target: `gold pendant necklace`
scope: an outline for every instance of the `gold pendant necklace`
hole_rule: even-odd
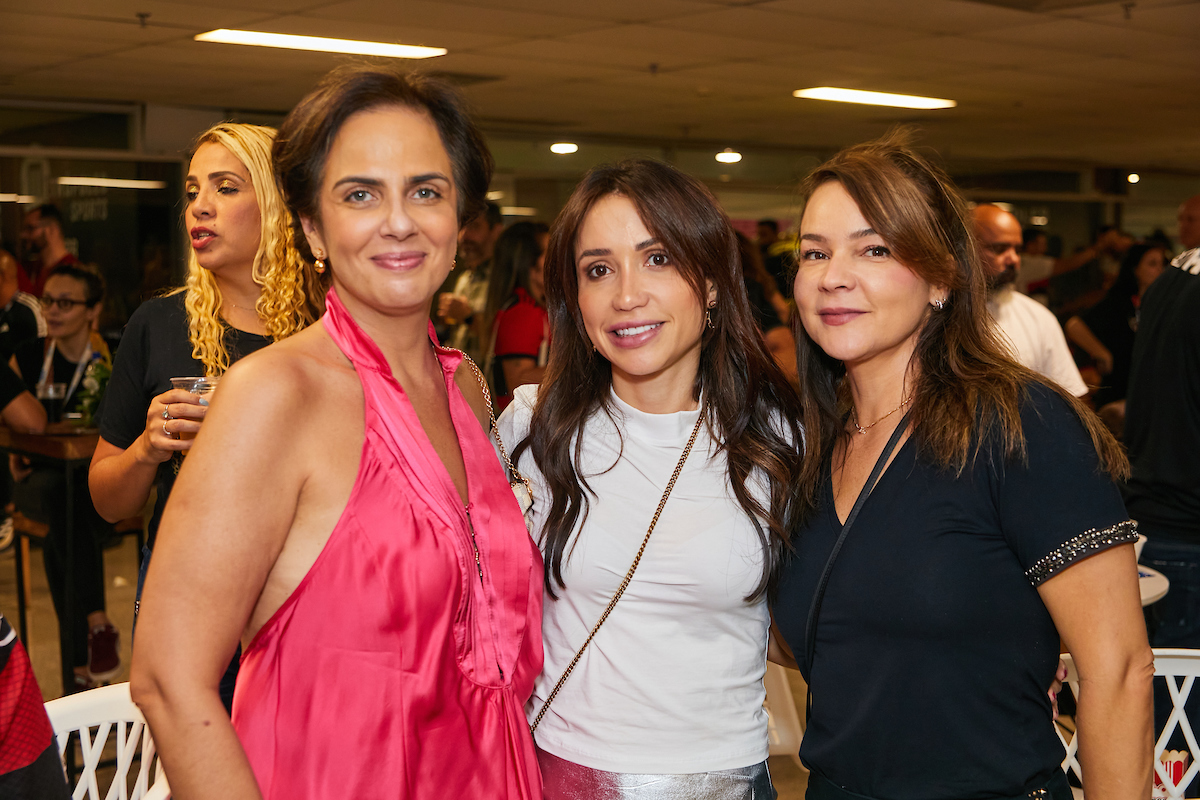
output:
[[[872,428],[881,422],[905,407],[911,402],[911,396],[902,400],[900,405],[877,420],[866,426],[860,426],[858,422],[857,413],[856,409],[852,411],[853,417],[852,422],[858,434],[865,434]]]

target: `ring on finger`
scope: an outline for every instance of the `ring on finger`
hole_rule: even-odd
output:
[[[168,431],[166,426],[167,424],[165,420],[162,424],[162,429],[165,436],[169,439],[173,438],[172,434]]]
[[[162,414],[162,419],[167,420],[174,419],[174,417],[170,414],[169,409],[169,403],[164,406]]]

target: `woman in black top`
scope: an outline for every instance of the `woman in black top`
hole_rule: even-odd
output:
[[[1045,689],[1056,672],[1060,635],[1081,673],[1078,715],[1080,754],[1088,799],[1149,796],[1151,769],[1150,689],[1154,664],[1142,621],[1133,547],[1136,526],[1128,519],[1112,478],[1128,470],[1122,451],[1098,420],[1068,393],[1010,360],[996,339],[985,308],[985,282],[965,205],[945,175],[894,138],[850,148],[817,170],[805,183],[798,272],[794,287],[801,323],[798,364],[805,403],[807,458],[798,493],[810,510],[793,539],[797,554],[784,572],[774,610],[776,623],[812,685],[811,716],[800,755],[811,770],[808,798],[924,800],[1042,796],[1070,799]],[[878,461],[882,474],[855,520],[843,527]],[[888,443],[899,443],[888,462]]]
[[[172,377],[219,376],[235,361],[314,322],[323,311],[324,289],[322,278],[296,252],[290,218],[273,177],[270,159],[274,128],[223,122],[200,135],[186,182],[185,221],[192,245],[186,289],[143,303],[129,319],[101,407],[100,438],[88,477],[95,506],[106,519],[117,520],[139,513],[156,485],[157,495],[139,580],[138,597],[161,516],[182,461],[204,419],[208,401],[171,386]],[[230,678],[222,688],[227,707],[232,697],[232,664]]]
[[[14,503],[27,517],[50,525],[43,552],[48,584],[59,622],[64,694],[82,690],[116,675],[120,666],[116,630],[106,614],[102,552],[97,528],[102,524],[86,493],[82,474],[74,489],[74,521],[70,526],[72,562],[68,565],[67,519],[65,499],[67,488],[62,470],[45,466],[30,468],[25,460],[10,456],[10,464],[15,480]],[[41,397],[50,384],[61,384],[66,394],[60,405],[65,413],[77,410],[82,399],[87,368],[93,360],[106,358],[107,354],[96,352],[92,343],[92,328],[101,311],[104,292],[103,279],[92,269],[75,265],[59,265],[48,274],[42,299],[49,336],[18,345],[10,364],[29,388]],[[68,576],[72,583],[71,606],[66,605]]]

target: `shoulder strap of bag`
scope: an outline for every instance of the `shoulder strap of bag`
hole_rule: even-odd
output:
[[[489,433],[494,438],[510,478],[510,482],[523,484],[530,497],[532,497],[532,488],[530,483],[516,468],[510,459],[499,433],[495,416],[489,388],[485,378],[481,371],[472,358],[463,352],[462,356],[465,362],[469,365],[477,380],[485,400],[490,424]]]
[[[639,564],[647,545],[687,458],[692,449],[705,418],[703,407],[692,432],[666,487],[640,546],[630,568],[604,611],[552,690],[530,726],[531,735],[535,732],[545,714],[601,627],[615,607],[630,583]]]
[[[810,683],[806,701],[806,724],[811,714],[812,696],[811,681],[817,630],[822,602],[834,563],[858,515],[885,468],[890,457],[908,426],[910,411],[903,417],[886,444],[866,482],[860,491],[855,503],[843,526],[820,576],[807,619],[805,657],[806,677]]]

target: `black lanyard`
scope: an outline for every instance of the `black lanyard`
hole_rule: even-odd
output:
[[[821,606],[833,565],[855,520],[885,468],[890,457],[907,427],[911,409],[901,420],[885,446],[865,484],[860,491],[855,503],[844,524],[821,574],[807,618],[805,657],[806,676],[809,681],[809,687],[806,705],[806,726],[811,713],[812,698],[811,683],[817,630]],[[836,520],[836,503],[833,510]]]

